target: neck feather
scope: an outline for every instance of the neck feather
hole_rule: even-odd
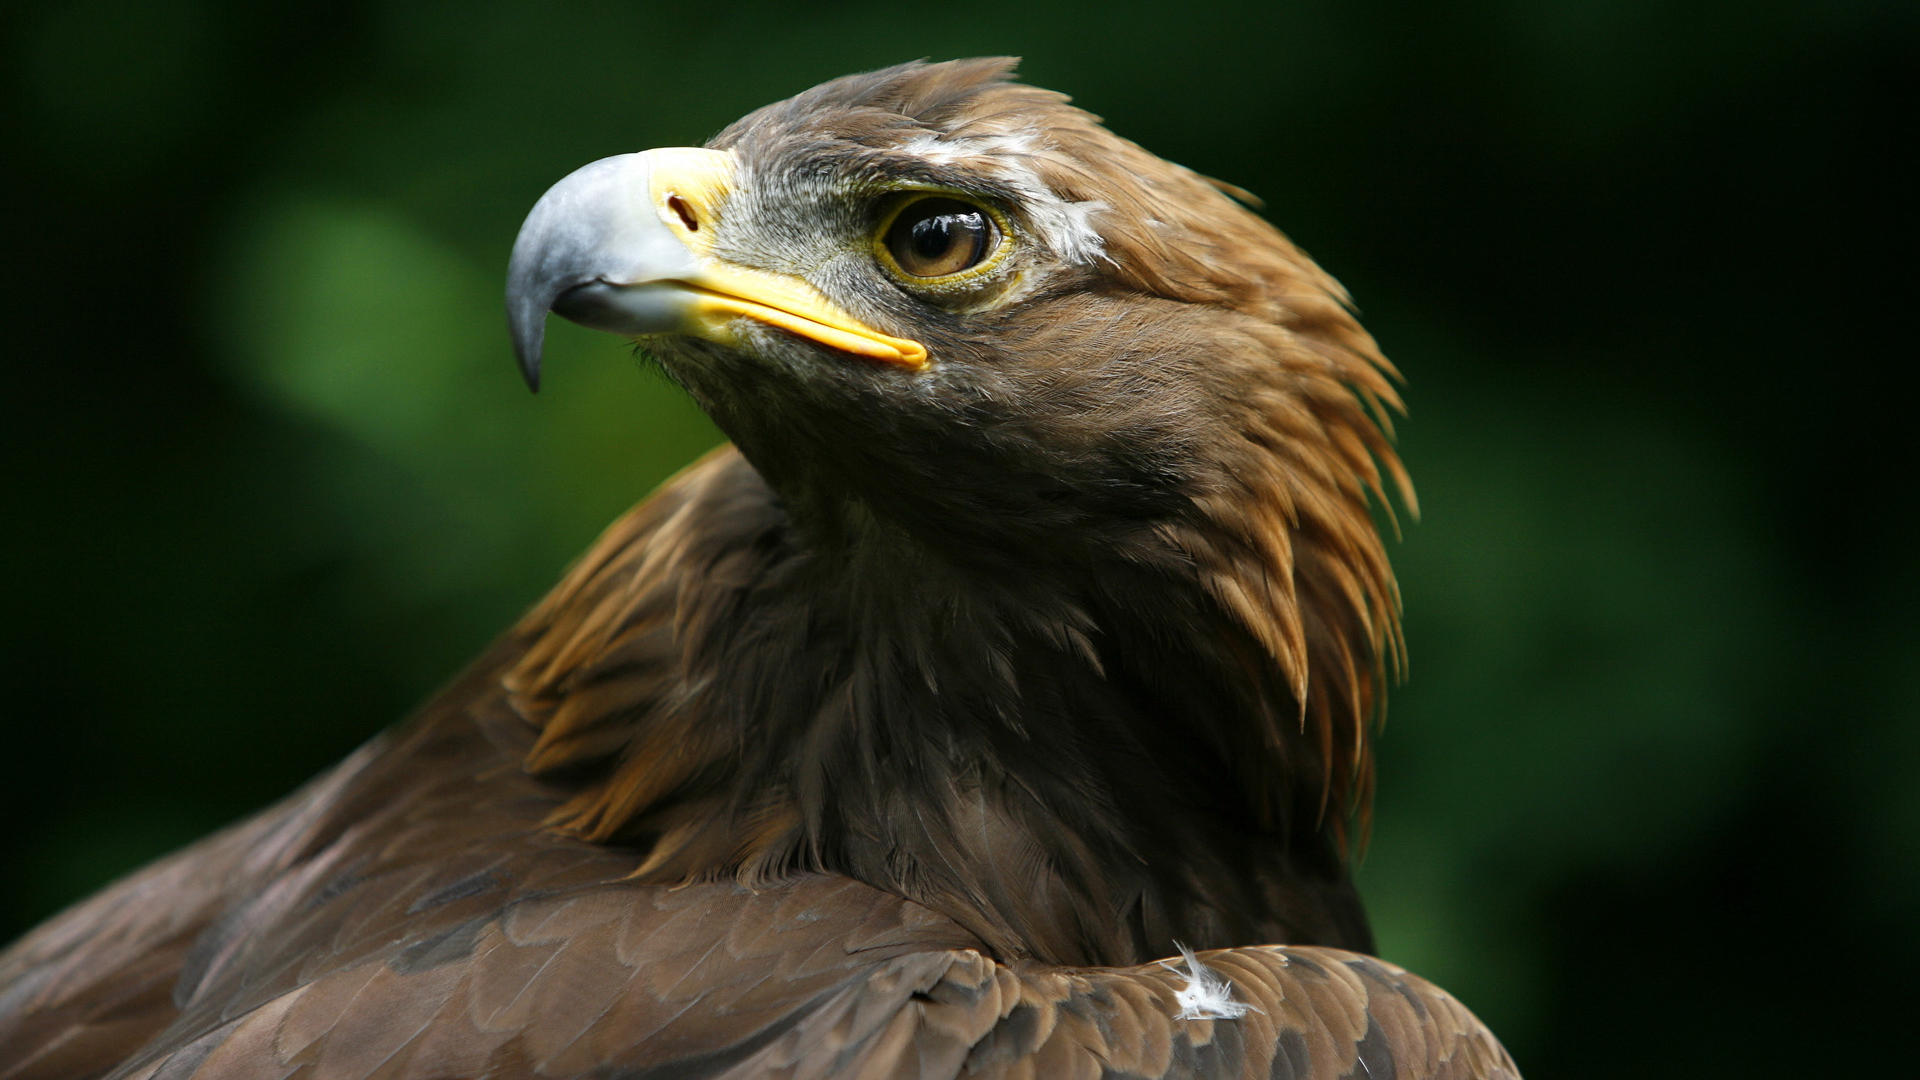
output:
[[[1003,954],[1074,963],[1130,963],[1164,953],[1175,938],[1202,945],[1273,939],[1367,947],[1366,927],[1336,848],[1342,796],[1328,787],[1344,770],[1270,647],[1192,581],[1190,559],[1089,566],[1079,579],[986,580],[881,533],[823,551],[794,529],[785,509],[738,454],[719,451],[616,524],[521,627],[527,648],[506,681],[518,708],[541,730],[525,766],[574,792],[549,823],[590,840],[644,846],[640,876],[668,882],[729,873],[760,883],[799,869],[837,871],[904,894],[957,918]]]

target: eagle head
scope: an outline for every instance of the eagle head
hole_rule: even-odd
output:
[[[537,382],[544,311],[635,338],[702,406],[791,504],[834,521],[853,506],[958,558],[1029,563],[1051,552],[1073,559],[1083,530],[1153,529],[1225,501],[1274,466],[1336,471],[1374,483],[1373,459],[1393,460],[1354,396],[1395,400],[1384,360],[1347,312],[1340,288],[1269,225],[1235,203],[1214,183],[1114,135],[1060,94],[1008,81],[1009,59],[903,65],[835,80],[744,117],[703,148],[655,149],[586,165],[549,191],[530,216],[513,254],[508,297],[515,340],[528,381]],[[1284,482],[1274,511],[1294,516]]]

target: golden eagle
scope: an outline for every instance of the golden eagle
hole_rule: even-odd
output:
[[[1115,136],[1061,95],[1010,81],[1010,60],[903,65],[836,80],[746,116],[704,148],[655,150],[597,161],[555,185],[528,217],[509,267],[509,320],[526,377],[537,383],[546,311],[634,337],[732,439],[617,522],[543,602],[418,715],[270,809],[122,881],[39,928],[0,957],[0,1079],[853,1077],[1488,1077],[1517,1075],[1497,1041],[1451,996],[1378,959],[1345,863],[1349,825],[1362,819],[1370,782],[1368,728],[1399,647],[1396,590],[1371,509],[1406,483],[1382,425],[1398,404],[1393,373],[1332,279],[1221,186]]]

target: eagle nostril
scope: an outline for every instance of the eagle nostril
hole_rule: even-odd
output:
[[[666,201],[669,208],[675,213],[690,232],[698,231],[700,227],[699,220],[690,204],[681,196],[677,194],[669,194]]]

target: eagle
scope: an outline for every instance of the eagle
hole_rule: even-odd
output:
[[[132,875],[54,918],[0,954],[0,1080],[900,1077],[1517,1077],[1496,1037],[1446,992],[1378,958],[1349,870],[1371,788],[1369,732],[1401,653],[1397,596],[1375,513],[1411,490],[1390,442],[1397,377],[1330,277],[1245,204],[1252,196],[1154,156],[1055,93],[1016,82],[1007,58],[909,64],[837,79],[746,116],[704,146],[610,156],[563,178],[531,210],[508,267],[508,323],[525,378],[537,389],[547,312],[631,338],[730,438],[612,525],[546,598],[421,710],[279,804]]]

